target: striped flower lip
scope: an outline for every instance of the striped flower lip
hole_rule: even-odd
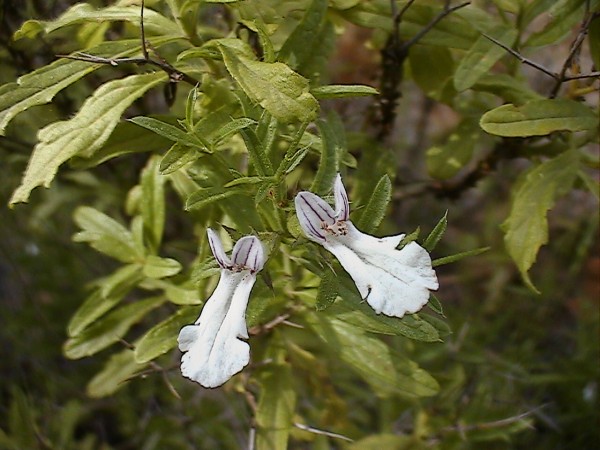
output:
[[[429,301],[429,291],[438,289],[438,281],[428,252],[415,242],[411,242],[399,250],[396,249],[405,235],[400,235],[378,238],[369,235],[358,230],[349,219],[349,201],[339,173],[334,182],[334,193],[335,209],[317,195],[304,191],[297,194],[295,199],[296,213],[300,224],[306,236],[311,240],[320,244],[337,258],[342,266],[353,279],[361,296],[377,313],[395,317],[402,317],[407,313],[416,313]]]
[[[262,244],[256,236],[246,236],[236,242],[230,259],[225,252],[218,235],[209,228],[207,232],[211,250],[221,269],[220,279],[214,292],[206,302],[200,316],[193,325],[187,325],[181,329],[178,339],[179,349],[183,352],[181,370],[184,376],[208,388],[219,387],[249,363],[249,345],[243,340],[248,338],[245,313],[251,291],[256,279],[256,273],[262,269],[265,261]]]

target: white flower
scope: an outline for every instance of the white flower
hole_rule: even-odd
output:
[[[207,388],[219,387],[249,363],[249,345],[240,338],[247,339],[248,335],[245,319],[245,313],[250,293],[256,280],[256,273],[265,265],[262,244],[256,236],[246,236],[237,241],[232,252],[231,259],[225,254],[220,239],[213,230],[208,228],[207,232],[210,246],[214,256],[222,270],[217,287],[205,304],[200,316],[194,324],[186,326],[180,331],[178,339],[179,348],[184,354],[182,358],[181,369],[183,375]]]
[[[361,296],[378,313],[401,318],[406,313],[416,313],[429,301],[429,290],[436,290],[438,286],[437,278],[427,251],[415,242],[411,242],[398,251],[396,248],[405,235],[401,235],[377,238],[361,232],[349,221],[349,201],[339,173],[334,184],[335,211],[323,199],[312,193],[304,191],[297,194],[295,199],[296,211],[301,227],[308,238],[320,244],[335,256],[353,279]]]

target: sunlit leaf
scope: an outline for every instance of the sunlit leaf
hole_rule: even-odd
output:
[[[75,24],[89,22],[93,21],[97,22],[110,21],[124,21],[132,23],[139,26],[140,22],[140,8],[135,6],[111,6],[102,9],[98,9],[91,5],[86,3],[77,3],[55,20],[51,21],[30,20],[26,21],[14,35],[14,39],[20,39],[24,37],[34,38],[40,32],[50,33],[64,27]],[[183,36],[182,32],[176,23],[151,9],[147,8],[144,13],[144,27],[146,32],[150,34],[160,34],[165,35],[170,34]]]
[[[485,113],[480,120],[480,126],[487,132],[491,134],[508,137],[522,137],[547,135],[555,131],[579,131],[592,130],[598,127],[598,114],[584,104],[573,100],[561,99],[544,99],[531,101],[521,106],[517,106],[510,104],[501,106]]]
[[[52,123],[41,130],[38,134],[39,143],[35,147],[20,186],[15,191],[10,200],[10,204],[28,201],[31,190],[40,185],[49,186],[61,164],[78,154],[89,156],[99,149],[108,138],[125,110],[135,100],[151,88],[162,82],[166,79],[166,74],[158,72],[141,75],[132,75],[122,79],[107,82],[99,87],[91,97],[87,99],[77,114],[70,120]]]
[[[142,171],[140,176],[141,192],[140,210],[142,214],[144,235],[152,251],[156,253],[161,243],[165,220],[165,207],[164,188],[165,178],[159,171],[159,167],[160,157],[156,155],[151,157],[146,166]]]
[[[526,284],[532,289],[537,291],[529,277],[528,272],[535,261],[539,248],[548,242],[548,232],[547,213],[552,207],[557,197],[567,192],[572,186],[576,178],[580,165],[580,153],[576,150],[570,150],[533,168],[527,175],[515,193],[509,216],[502,226],[505,232],[504,240],[508,251],[515,262]]]
[[[339,98],[356,97],[373,95],[377,95],[380,93],[376,89],[370,86],[362,85],[327,85],[316,87],[311,89],[311,93],[318,99],[326,99]]]
[[[63,349],[65,356],[71,359],[78,359],[83,357],[92,355],[120,340],[127,332],[131,326],[140,320],[149,312],[164,302],[164,297],[155,297],[135,302],[119,308],[113,311],[100,320],[86,328],[80,333],[68,339],[65,344]]]
[[[125,295],[139,283],[142,279],[142,271],[140,266],[136,264],[129,264],[118,269],[112,274],[95,281],[102,287],[97,288],[84,302],[77,310],[69,322],[67,330],[69,336],[72,337],[81,333],[86,327],[94,322],[121,301]]]
[[[77,242],[87,242],[91,246],[97,250],[123,262],[133,262],[142,260],[144,256],[142,251],[135,245],[133,237],[130,231],[118,222],[105,214],[90,207],[84,206],[77,208],[74,214],[74,219],[76,223],[82,230],[78,232],[73,236],[73,240]]]
[[[185,307],[180,309],[174,314],[156,325],[146,332],[136,343],[134,355],[136,363],[145,363],[151,361],[161,355],[166,353],[173,348],[177,346],[177,338],[181,328],[186,325],[194,322],[198,315],[198,307]]]
[[[171,258],[164,258],[152,255],[149,255],[146,259],[143,268],[143,273],[146,277],[158,279],[172,276],[180,272],[182,268],[181,264],[178,261]]]
[[[304,122],[315,119],[318,109],[318,104],[315,98],[309,92],[308,80],[293,71],[283,63],[269,63],[253,60],[232,48],[231,41],[239,41],[235,39],[221,39],[218,45],[223,57],[227,69],[251,100],[256,102],[278,119],[286,123],[296,121]]]

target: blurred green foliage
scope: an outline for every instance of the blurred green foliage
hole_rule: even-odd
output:
[[[600,252],[598,241],[598,76],[580,77],[598,70],[599,1],[498,0],[478,2],[317,0],[147,1],[144,16],[147,60],[140,45],[140,2],[28,2],[3,1],[0,19],[0,156],[5,171],[0,193],[13,208],[0,210],[0,344],[0,449],[97,449],[296,448],[329,449],[593,448],[600,445],[598,399]],[[302,238],[290,199],[302,188],[328,196],[335,173],[342,172],[349,186],[354,220],[361,229],[380,236],[406,231],[432,252],[441,286],[424,311],[399,319],[375,315],[360,298],[351,279],[330,255]],[[176,340],[179,328],[194,321],[215,285],[218,272],[205,240],[205,228],[219,224],[233,240],[251,232],[259,235],[271,257],[253,290],[247,314],[253,363],[219,389],[205,390],[181,377]],[[530,67],[545,59],[553,62],[551,69]],[[515,48],[525,65],[503,47]]]

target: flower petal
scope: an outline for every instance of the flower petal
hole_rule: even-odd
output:
[[[237,241],[232,252],[232,261],[234,265],[246,268],[254,272],[256,272],[262,269],[264,264],[264,253],[262,245],[259,239],[254,236],[246,236]]]
[[[224,383],[249,363],[249,344],[239,339],[248,337],[245,319],[245,312],[249,296],[256,279],[254,274],[247,272],[234,273],[224,270],[218,284],[226,287],[220,290],[218,285],[216,291],[207,302],[196,325],[187,326],[182,329],[178,338],[180,349],[188,352],[183,355],[181,367],[182,374],[208,388],[217,387]],[[233,290],[227,288],[233,285]],[[224,294],[228,294],[225,299]]]
[[[338,172],[334,184],[335,213],[337,220],[341,220],[344,221],[348,220],[349,216],[350,209],[348,197],[340,175]]]
[[[210,247],[215,258],[220,267],[224,269],[231,268],[231,262],[229,258],[226,254],[223,248],[221,241],[216,232],[209,228],[208,227],[207,232]]]
[[[411,242],[401,250],[395,250],[385,241],[360,232],[348,221],[349,234],[330,237],[324,247],[335,255],[347,272],[351,275],[361,295],[376,312],[395,317],[401,317],[405,314],[417,312],[429,301],[429,290],[438,289],[437,277],[431,265],[431,260],[428,252],[415,242]]]
[[[300,225],[309,239],[321,243],[325,242],[326,238],[326,234],[323,228],[323,224],[330,226],[336,222],[335,213],[331,207],[326,202],[316,195],[306,191],[302,191],[296,195],[295,200],[296,212]]]

